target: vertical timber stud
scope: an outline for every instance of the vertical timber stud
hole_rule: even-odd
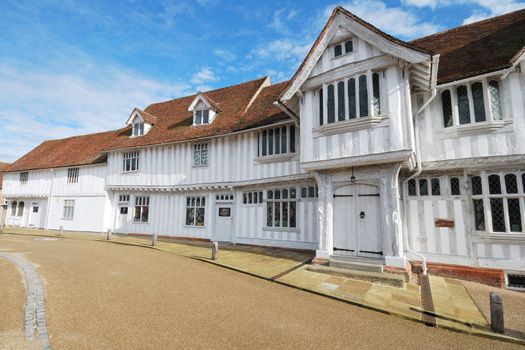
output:
[[[214,241],[213,243],[212,241],[212,260],[218,260],[219,257],[218,242]]]
[[[505,329],[504,328],[504,323],[503,304],[501,295],[496,292],[490,292],[490,307],[491,323],[491,327],[492,331],[499,333],[504,333]]]
[[[154,233],[152,236],[152,247],[156,247],[157,245],[157,233]]]
[[[109,242],[112,238],[112,234],[111,229],[108,229],[107,232],[107,239]]]

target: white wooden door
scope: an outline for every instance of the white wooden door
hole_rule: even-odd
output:
[[[29,226],[34,227],[40,227],[41,210],[39,204],[37,203],[33,203],[29,214],[30,216],[29,222]]]
[[[129,208],[127,204],[122,204],[118,206],[118,208],[116,220],[115,231],[121,233],[127,233],[127,229],[128,217]]]
[[[356,209],[355,196],[355,186],[345,186],[335,190],[334,197],[334,207],[333,211],[334,223],[334,253],[341,255],[348,255],[352,256],[357,254],[356,214],[355,213]]]
[[[357,224],[357,231],[359,246],[358,256],[373,257],[378,258],[382,256],[381,242],[380,223],[381,217],[380,213],[379,192],[375,186],[370,186],[362,185],[357,188]]]
[[[379,193],[377,187],[371,185],[357,184],[337,188],[334,192],[334,254],[341,255],[376,257],[382,257],[380,223],[379,222],[381,218],[380,212]]]
[[[232,208],[232,204],[226,203],[216,203],[215,233],[215,240],[220,241],[231,242],[232,226],[232,216],[233,212]]]

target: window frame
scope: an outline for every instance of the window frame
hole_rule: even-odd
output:
[[[123,152],[122,155],[122,173],[132,173],[140,171],[140,151],[129,151],[127,152]],[[129,169],[126,168],[129,163]],[[135,164],[135,167],[132,166]],[[132,161],[135,160],[135,162]]]
[[[140,223],[144,224],[149,223],[150,201],[150,196],[144,196],[134,196],[133,219],[133,223]],[[138,213],[137,211],[138,208]],[[145,215],[145,220],[144,218]]]
[[[211,124],[210,115],[211,117],[210,108],[198,108],[193,111],[193,126],[199,126]],[[203,121],[206,119],[206,123]],[[200,112],[200,116],[198,116],[199,114]],[[206,116],[206,118],[205,119],[205,114]]]
[[[297,129],[294,124],[285,124],[264,129],[258,132],[258,136],[257,140],[258,144],[257,151],[258,149],[257,158],[260,159],[269,159],[285,157],[294,157],[297,153]]]
[[[206,228],[206,206],[208,201],[207,196],[203,195],[197,195],[193,196],[186,196],[186,203],[185,210],[186,208],[184,219],[184,227]],[[203,209],[202,218],[202,225],[197,225],[197,212],[199,209]],[[193,209],[193,220],[189,224],[188,215]]]
[[[29,173],[28,171],[24,171],[19,173],[19,184],[24,185],[26,185],[28,181]]]
[[[475,219],[473,216],[473,226],[475,231],[482,234],[491,235],[525,235],[525,207],[524,176],[525,172],[521,171],[482,171],[478,173],[470,174],[469,178],[471,202],[474,209],[475,201],[483,203],[484,230],[476,229]],[[509,207],[509,203],[515,203],[516,198],[518,201],[518,209],[521,231],[512,230],[513,221],[510,215]],[[500,230],[496,231],[493,213],[493,205],[499,205],[502,201],[503,219],[504,230]],[[515,176],[517,188],[517,193],[509,193],[507,189],[506,178],[507,174]],[[502,193],[491,193],[489,183],[489,177],[495,178],[494,175],[498,176],[500,191]],[[474,194],[472,183],[474,177],[480,177],[481,181],[481,193]]]
[[[326,125],[358,120],[361,118],[382,117],[386,106],[386,101],[384,101],[384,91],[385,87],[384,74],[384,69],[378,70],[370,70],[354,74],[341,79],[325,83],[319,88],[315,88],[317,99],[317,127],[327,126]],[[344,119],[339,109],[342,105],[344,109]],[[344,99],[344,104],[339,100],[342,95]],[[366,100],[361,97],[365,96]]]
[[[76,168],[68,168],[67,171],[67,183],[70,184],[78,184],[79,182],[79,176],[80,168],[78,167],[74,167]]]
[[[266,190],[265,203],[266,203],[265,214],[266,212],[265,218],[264,229],[269,230],[274,230],[278,231],[283,230],[295,230],[299,229],[298,207],[299,197],[299,192],[296,187],[285,187],[283,188],[270,189]],[[284,215],[284,208],[286,208],[286,226],[283,225],[284,221],[283,219]],[[294,212],[293,221],[293,227],[292,224],[292,207]],[[287,197],[283,198],[284,191],[287,191]],[[277,213],[279,214],[278,225],[276,219]],[[279,198],[276,198],[276,193],[279,192]],[[276,210],[276,204],[278,204],[278,210]],[[293,199],[292,197],[292,193],[294,193]],[[270,220],[272,224],[269,226]]]
[[[481,79],[477,79],[446,87],[440,91],[440,109],[442,124],[442,128],[447,129],[462,126],[474,125],[484,123],[496,122],[505,120],[504,115],[501,90],[501,80],[495,77],[488,77]],[[465,108],[468,108],[468,119],[463,120],[460,114],[460,100],[458,92],[460,88],[466,88],[466,93]],[[450,96],[450,103],[451,121],[450,125],[446,125],[446,121],[445,108],[443,95],[447,90]],[[477,101],[474,97],[476,87],[480,87],[481,93]],[[497,94],[497,100],[491,97],[492,94]],[[483,108],[480,109],[479,101],[483,102]],[[482,114],[476,114],[477,111]]]
[[[332,50],[333,58],[335,59],[355,52],[353,40],[353,38],[350,38],[337,43],[332,46]],[[347,51],[349,42],[352,50]],[[340,53],[336,55],[338,46],[340,49]]]
[[[74,199],[64,199],[63,204],[63,212],[62,219],[65,220],[74,220],[75,208],[75,204],[76,204]]]
[[[202,167],[208,167],[209,165],[209,143],[207,142],[201,142],[199,143],[194,143],[192,146],[192,166],[195,167],[201,168]],[[197,159],[197,154],[199,155]],[[204,157],[203,159],[203,155],[205,155]]]

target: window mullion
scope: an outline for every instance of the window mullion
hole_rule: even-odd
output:
[[[325,82],[322,87],[323,91],[323,124],[328,124],[328,96],[327,85]]]
[[[453,125],[458,126],[456,125],[460,125],[459,118],[458,102],[457,97],[456,89],[447,89],[450,93],[451,99],[452,111]]]
[[[339,121],[339,100],[338,102],[339,96],[339,88],[338,81],[335,81],[332,83],[334,87],[334,104],[335,104],[334,108],[335,114],[334,119],[334,123]]]
[[[349,103],[348,96],[348,79],[345,79],[343,80],[344,84],[344,96],[345,114],[345,120],[349,120],[349,116],[350,110],[348,103]]]
[[[484,170],[480,175],[482,183],[483,202],[485,219],[485,231],[487,232],[491,232],[493,231],[492,220],[492,216],[489,197],[487,195],[489,192],[488,179],[487,174]]]
[[[508,204],[508,200],[505,195],[504,197],[503,195],[503,203],[504,215],[505,229],[506,233],[511,233],[510,221],[509,214]]]

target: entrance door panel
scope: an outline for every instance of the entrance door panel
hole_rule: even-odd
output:
[[[29,216],[30,214],[30,221],[29,226],[34,227],[39,227],[40,225],[40,209],[39,204],[33,202]]]
[[[372,257],[381,257],[381,242],[380,221],[381,217],[380,213],[379,192],[376,186],[361,184],[356,184],[337,188],[334,192],[334,254],[343,255],[350,255]]]
[[[232,216],[233,212],[231,204],[217,203],[216,206],[215,236],[215,241],[224,241],[229,242],[231,241],[232,225]]]
[[[355,255],[357,251],[356,218],[355,213],[355,195],[352,187],[346,187],[336,190],[334,197],[334,248],[336,248],[338,254],[349,255]]]
[[[117,210],[118,210],[117,214],[116,223],[116,232],[123,233],[127,233],[128,213],[129,209],[128,205],[119,205]]]

